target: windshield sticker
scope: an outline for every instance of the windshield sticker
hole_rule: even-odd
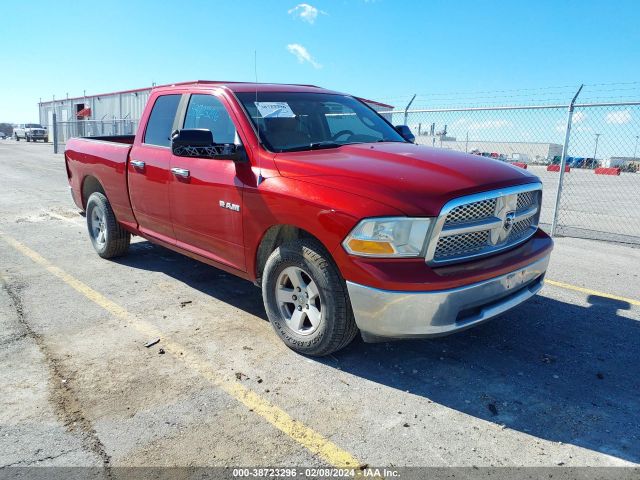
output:
[[[287,102],[254,102],[260,114],[264,118],[294,118],[295,115]]]

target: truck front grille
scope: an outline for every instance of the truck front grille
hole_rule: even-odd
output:
[[[489,199],[459,206],[455,208],[447,215],[445,223],[446,225],[461,223],[472,220],[484,219],[493,216],[496,204],[496,199]]]
[[[532,236],[537,229],[541,202],[541,183],[514,187],[458,198],[446,204],[437,220],[427,252],[427,262],[431,264],[445,264],[459,262],[501,251],[523,242]]]

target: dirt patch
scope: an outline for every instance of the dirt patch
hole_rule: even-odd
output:
[[[45,211],[35,212],[31,214],[15,218],[15,223],[36,223],[46,221],[51,221],[72,220],[81,218],[82,214],[77,209],[61,207],[54,207]]]
[[[71,387],[76,372],[67,371],[61,362],[50,349],[43,336],[33,330],[27,319],[21,297],[21,292],[24,286],[18,283],[11,284],[0,274],[0,286],[6,291],[15,310],[18,323],[23,331],[17,335],[21,338],[27,336],[33,339],[44,357],[46,365],[49,371],[50,385],[50,401],[60,422],[70,431],[80,435],[84,447],[100,457],[104,467],[109,468],[111,461],[90,420],[85,417],[81,406]],[[112,476],[107,471],[107,477]]]

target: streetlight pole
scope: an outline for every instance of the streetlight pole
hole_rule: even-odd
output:
[[[597,159],[596,159],[598,144],[599,138],[601,134],[600,133],[596,133],[595,136],[595,145],[593,158],[594,160],[594,164],[597,164]]]

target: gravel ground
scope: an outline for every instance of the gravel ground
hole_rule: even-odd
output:
[[[629,302],[548,284],[538,296],[500,318],[472,330],[434,340],[367,345],[358,340],[341,353],[322,359],[305,358],[284,348],[266,320],[259,290],[247,282],[137,238],[128,256],[117,261],[102,261],[92,250],[83,220],[70,199],[61,155],[53,156],[50,145],[0,141],[0,392],[0,465],[113,466],[323,466],[349,455],[362,464],[385,466],[614,466],[640,463],[640,307]],[[558,239],[547,279],[638,301],[640,297],[640,248],[563,238]],[[315,434],[343,453],[323,453],[313,447]],[[143,345],[157,334],[161,342],[147,349]]]

